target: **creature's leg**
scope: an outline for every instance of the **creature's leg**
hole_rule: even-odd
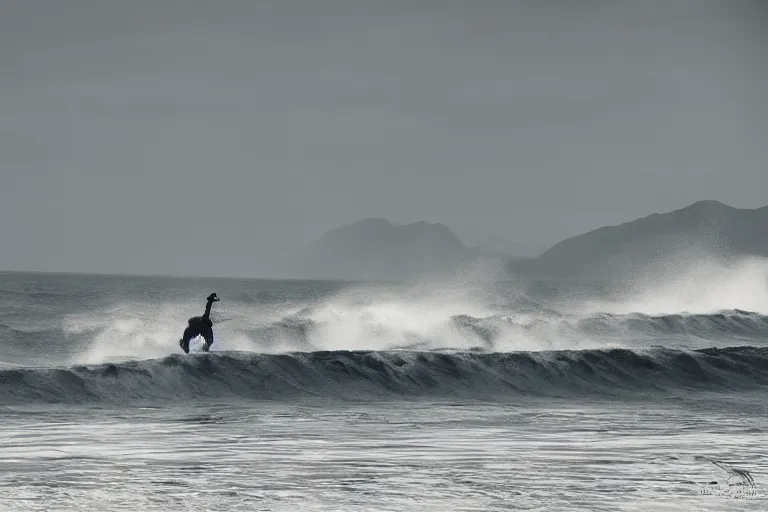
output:
[[[180,346],[185,353],[189,353],[189,346],[190,340],[197,336],[199,334],[193,326],[190,326],[185,329],[182,339],[181,338],[179,342]]]
[[[201,334],[205,340],[205,343],[202,349],[203,351],[208,352],[213,342],[213,332],[211,327],[206,327],[202,330]]]

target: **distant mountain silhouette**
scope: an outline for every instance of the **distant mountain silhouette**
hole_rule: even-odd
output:
[[[768,257],[768,207],[756,209],[737,209],[715,201],[700,201],[681,209],[668,213],[652,215],[616,226],[605,227],[567,239],[555,245],[536,258],[512,265],[512,269],[542,272],[559,275],[588,275],[599,277],[621,274],[648,267],[674,257],[704,255],[722,259],[751,255]]]
[[[380,218],[370,218],[331,230],[319,238],[299,257],[298,272],[302,277],[320,279],[381,280],[398,280],[452,271],[472,257],[472,253],[449,228],[439,223],[418,222],[405,225],[397,225]]]
[[[723,260],[749,255],[768,257],[768,207],[756,209],[737,209],[715,201],[701,201],[669,213],[655,214],[616,226],[607,226],[562,241],[534,258],[521,258],[513,253],[515,245],[492,236],[477,247],[467,248],[448,227],[439,223],[418,222],[405,225],[397,225],[381,218],[370,218],[334,229],[323,235],[299,256],[294,274],[307,279],[398,280],[453,272],[470,262],[483,258],[506,258],[512,271],[566,277],[625,278],[672,261],[682,262],[702,256]]]

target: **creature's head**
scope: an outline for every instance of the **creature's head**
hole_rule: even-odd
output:
[[[213,293],[207,297],[207,301],[211,302],[215,302],[221,300],[217,297],[216,293]]]

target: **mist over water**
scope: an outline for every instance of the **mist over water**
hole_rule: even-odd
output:
[[[724,314],[742,318],[745,312],[768,316],[768,260],[750,257],[730,264],[707,260],[691,262],[684,268],[658,269],[618,289],[596,292],[575,291],[566,286],[550,297],[535,291],[536,285],[523,279],[499,280],[499,269],[486,267],[472,270],[449,281],[394,284],[339,283],[328,289],[307,287],[306,293],[295,296],[264,293],[258,280],[252,282],[254,293],[227,293],[225,282],[216,289],[223,300],[213,306],[215,341],[213,351],[241,351],[271,353],[328,350],[444,350],[525,351],[619,347],[636,348],[653,345],[709,346],[713,342],[728,344],[731,332],[711,323],[712,315]],[[105,305],[66,313],[58,319],[63,340],[49,340],[52,345],[67,343],[68,358],[59,364],[90,364],[121,360],[160,358],[179,351],[176,345],[188,317],[201,314],[207,287],[190,285],[200,290],[180,297],[115,297]],[[762,336],[760,317],[746,317],[755,320],[753,336]]]
[[[620,284],[508,275],[490,260],[449,277],[408,283],[236,280],[6,274],[1,306],[4,313],[0,361],[6,372],[4,385],[16,398],[42,396],[63,401],[91,396],[102,401],[145,396],[166,397],[187,396],[177,383],[203,387],[204,393],[245,395],[313,393],[336,395],[344,390],[338,384],[353,382],[371,394],[471,393],[484,388],[500,396],[510,392],[578,389],[580,384],[562,375],[581,374],[595,394],[607,392],[606,378],[620,389],[643,389],[648,382],[663,390],[683,384],[701,386],[692,369],[699,367],[711,385],[736,389],[761,383],[768,330],[768,262],[760,257],[729,261],[700,258],[694,261],[671,260]],[[202,314],[205,296],[214,291],[223,299],[213,306],[214,338],[211,355],[197,355],[203,340],[193,340],[189,359],[176,359],[183,353],[177,344],[188,318]],[[221,375],[224,387],[203,385],[211,375]],[[263,379],[276,379],[266,392],[262,388]],[[745,370],[758,380],[738,380]]]
[[[768,314],[768,259],[755,257],[740,258],[730,261],[724,261],[713,258],[690,258],[655,266],[650,270],[636,277],[619,291],[615,300],[588,300],[581,304],[574,304],[573,309],[585,314],[603,312],[622,314],[639,313],[650,315],[693,314],[708,314],[728,310],[742,310],[764,314]]]

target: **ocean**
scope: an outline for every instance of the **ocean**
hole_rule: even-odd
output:
[[[768,510],[768,293],[762,261],[725,269],[706,267],[615,291],[598,284],[534,280],[494,279],[475,274],[415,284],[0,273],[0,498],[3,510],[196,510],[471,511],[546,510],[559,511]],[[214,343],[210,353],[200,352],[201,340],[195,340],[189,355],[177,345],[189,317],[201,315],[212,291],[222,299],[213,305]]]

